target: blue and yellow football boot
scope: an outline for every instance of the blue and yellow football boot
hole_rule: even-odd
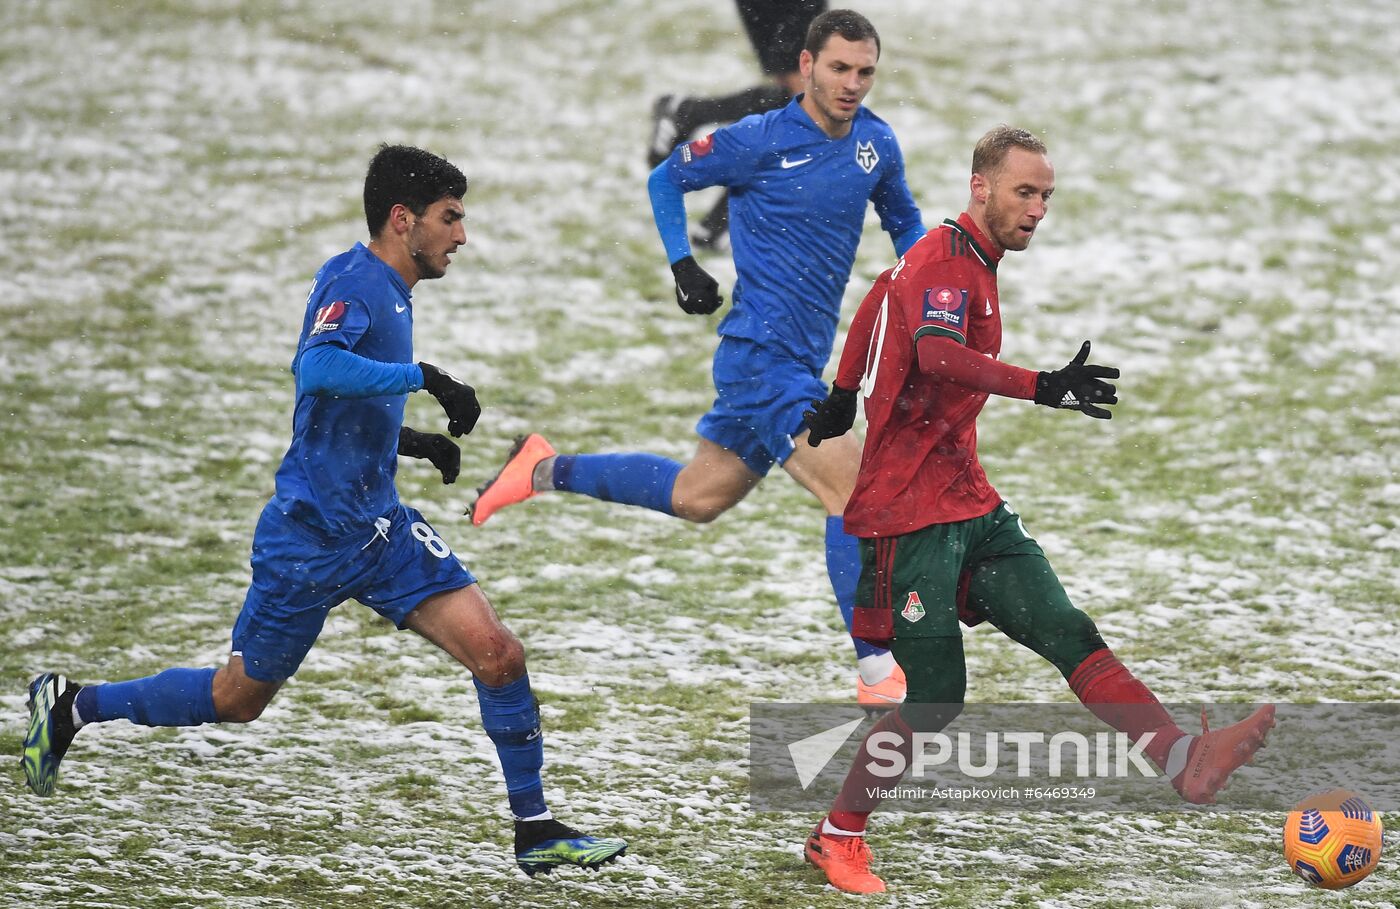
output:
[[[603,865],[611,862],[626,852],[627,843],[619,839],[606,839],[585,835],[553,819],[536,821],[515,821],[515,852],[518,865],[529,876],[539,873],[549,873],[557,866],[572,865],[596,870]]]
[[[51,795],[57,782],[59,766],[76,732],[72,717],[73,701],[77,693],[83,686],[68,681],[64,676],[45,672],[30,682],[28,704],[30,719],[22,750],[22,764],[27,784],[32,791],[41,796]]]

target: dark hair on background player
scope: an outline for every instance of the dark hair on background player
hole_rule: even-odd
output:
[[[401,204],[420,217],[430,205],[445,197],[461,199],[467,190],[467,181],[459,169],[448,161],[425,150],[410,146],[383,144],[370,163],[364,182],[364,210],[371,238],[378,236],[395,204]]]
[[[1011,148],[1018,147],[1033,153],[1046,154],[1048,149],[1043,141],[1025,129],[1002,124],[992,129],[979,140],[975,147],[972,162],[972,173],[988,176],[1002,165],[1007,154]]]
[[[879,36],[873,24],[861,14],[849,9],[834,9],[826,12],[814,19],[809,27],[803,47],[815,58],[833,34],[838,34],[847,41],[855,42],[873,39],[876,44],[878,58],[881,47]]]

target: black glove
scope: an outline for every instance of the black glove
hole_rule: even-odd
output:
[[[1034,398],[1035,403],[1059,409],[1074,409],[1098,419],[1111,419],[1112,413],[1094,404],[1117,404],[1116,386],[1101,380],[1119,378],[1119,369],[1086,363],[1091,343],[1086,340],[1075,358],[1062,369],[1038,373]]]
[[[803,411],[803,421],[809,432],[807,439],[809,446],[817,447],[826,439],[838,437],[850,430],[855,420],[857,404],[857,391],[840,388],[834,384],[826,400],[811,402],[814,409]]]
[[[459,437],[472,431],[481,413],[481,408],[474,389],[443,370],[428,363],[420,362],[419,366],[423,374],[423,388],[438,400],[449,419],[448,430],[452,436]]]
[[[403,425],[400,431],[398,446],[398,455],[421,459],[428,459],[441,473],[444,484],[451,484],[458,478],[460,465],[460,451],[457,445],[445,436],[438,434],[420,432]]]
[[[681,309],[688,314],[697,315],[707,315],[716,311],[724,303],[716,280],[699,266],[692,256],[687,256],[671,265],[676,284],[676,298]]]

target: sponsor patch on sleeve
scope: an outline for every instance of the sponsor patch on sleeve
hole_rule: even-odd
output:
[[[694,160],[709,155],[713,149],[714,134],[711,133],[702,138],[682,145],[681,154],[684,163],[689,164]]]
[[[968,303],[968,290],[943,286],[926,289],[923,299],[922,325],[936,325],[953,329],[961,333],[965,332]]]
[[[347,310],[347,304],[338,300],[319,307],[316,313],[308,337],[313,337],[321,333],[338,329]]]

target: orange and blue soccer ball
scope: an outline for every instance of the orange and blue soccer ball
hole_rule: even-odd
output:
[[[1383,830],[1381,818],[1360,795],[1348,790],[1333,789],[1310,796],[1298,805],[1289,815],[1285,824],[1283,838],[1284,856],[1290,867],[1309,884],[1326,889],[1341,889],[1359,882],[1374,870],[1380,858]]]

